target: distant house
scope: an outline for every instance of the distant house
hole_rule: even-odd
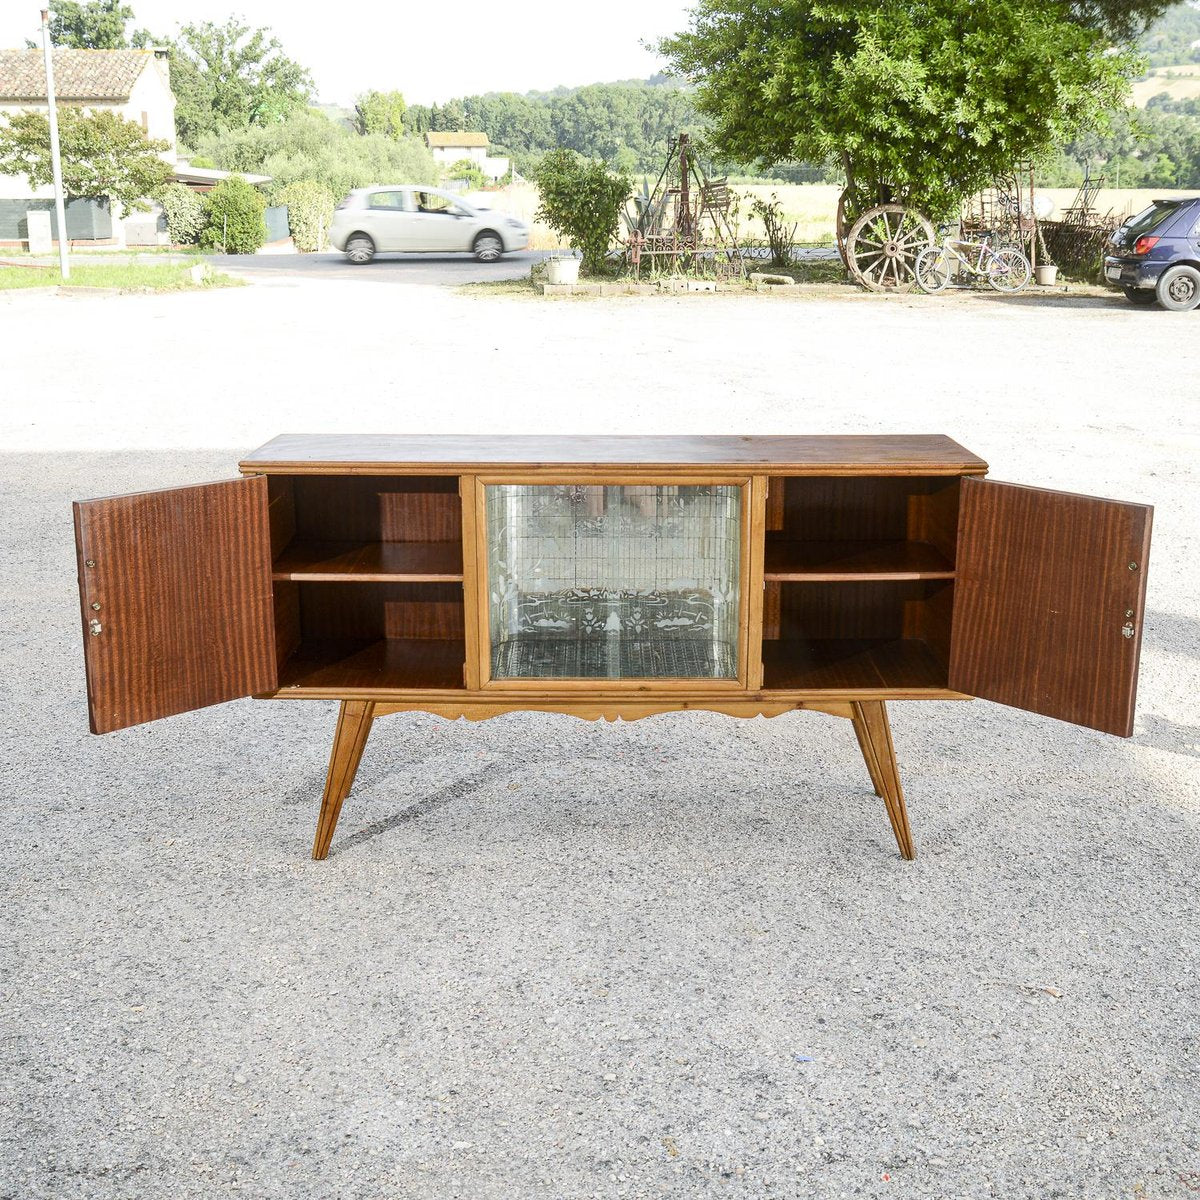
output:
[[[139,125],[148,136],[168,143],[162,157],[174,167],[176,179],[198,190],[206,190],[229,172],[194,169],[177,158],[175,126],[175,98],[170,87],[168,53],[165,49],[125,50],[83,50],[58,48],[52,51],[56,99],[59,104],[113,112]],[[94,200],[74,199],[67,206],[67,236],[74,242],[147,245],[165,241],[165,225],[157,212],[128,214],[114,223],[106,205]],[[9,113],[48,109],[42,50],[0,50],[0,121]],[[0,176],[0,244],[19,244],[26,239],[26,213],[32,209],[49,209],[53,215],[53,190],[49,186],[33,190],[25,176]],[[253,183],[269,182],[268,176],[246,176]]]
[[[439,131],[426,133],[427,144],[436,163],[446,168],[461,160],[466,159],[476,164],[486,177],[494,183],[509,173],[510,161],[507,157],[491,156],[488,152],[490,144],[486,133],[466,131],[454,132]]]

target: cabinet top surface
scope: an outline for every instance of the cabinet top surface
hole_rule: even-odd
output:
[[[409,435],[320,435],[283,434],[252,452],[240,463],[244,470],[311,471],[420,469],[429,472],[455,473],[496,470],[563,468],[723,468],[805,473],[985,473],[988,464],[944,435],[671,436]]]

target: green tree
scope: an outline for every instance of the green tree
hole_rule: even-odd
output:
[[[1074,23],[1097,30],[1110,41],[1131,42],[1144,32],[1148,26],[1170,9],[1184,7],[1178,0],[1072,0],[1064,6]]]
[[[356,103],[354,120],[356,131],[361,135],[378,134],[397,139],[405,134],[406,105],[401,93],[397,91],[382,92],[371,90],[359,96]]]
[[[152,42],[146,30],[138,30],[127,36],[126,27],[134,18],[133,9],[117,0],[57,0],[51,4],[50,37],[52,45],[66,48],[87,49],[117,49],[146,47]],[[26,42],[33,49],[36,43]]]
[[[482,189],[487,183],[487,178],[476,162],[470,159],[465,158],[456,161],[447,169],[446,176],[449,180],[464,182],[470,190]]]
[[[86,111],[75,106],[60,106],[58,117],[64,191],[70,198],[104,198],[129,210],[145,209],[147,200],[155,198],[172,176],[172,168],[159,154],[167,149],[167,142],[148,138],[140,126],[109,110]],[[26,111],[11,114],[0,128],[0,174],[26,176],[34,188],[53,183],[48,115],[40,111]]]
[[[605,268],[605,256],[618,231],[622,209],[630,193],[631,185],[628,176],[611,174],[603,162],[584,160],[571,150],[562,149],[549,152],[542,157],[535,175],[540,195],[540,204],[536,215],[582,253],[581,269],[586,274],[601,274]]]
[[[266,229],[263,215],[266,207],[266,198],[254,187],[236,174],[215,185],[204,197],[206,222],[200,237],[201,245],[208,249],[219,249],[222,253],[241,254],[254,253],[265,241]]]
[[[700,0],[688,30],[664,40],[659,47],[677,71],[697,83],[696,103],[712,122],[709,137],[719,151],[738,161],[838,161],[859,207],[893,196],[940,214],[1023,159],[1042,156],[1082,130],[1099,123],[1124,98],[1136,61],[1130,51],[1111,52],[1112,36],[1135,28],[1163,7],[1161,3],[1069,2],[1062,0],[996,0],[971,4],[956,0],[857,0],[841,4],[812,0]]]
[[[530,170],[540,155],[555,148],[571,148],[585,157],[603,159],[613,168],[656,172],[661,168],[669,140],[681,131],[700,134],[703,127],[689,91],[673,83],[657,85],[647,81],[631,81],[521,95],[509,92],[481,94],[452,99],[442,106],[409,105],[403,120],[409,133],[424,133],[430,130],[480,130],[487,134],[492,144],[511,156],[521,170]]]
[[[294,112],[285,119],[273,125],[210,133],[199,138],[193,147],[211,166],[230,171],[271,175],[273,194],[295,181],[307,180],[322,184],[339,199],[352,188],[379,183],[435,183],[438,170],[423,139],[407,136],[397,140],[378,134],[359,136],[319,111],[307,109]]]
[[[466,119],[465,108],[462,100],[455,98],[440,106],[435,104],[431,108],[431,128],[436,131],[445,131],[458,132],[464,130],[466,126]]]
[[[201,136],[222,128],[233,129],[272,124],[307,104],[314,86],[309,71],[283,53],[280,43],[264,28],[253,29],[234,16],[222,24],[207,22],[183,26],[171,48],[171,80],[176,99],[176,126],[179,139],[192,148]]]

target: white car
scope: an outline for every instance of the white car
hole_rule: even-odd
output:
[[[379,252],[470,252],[481,262],[495,262],[505,253],[528,248],[530,228],[519,218],[475,206],[455,194],[419,185],[396,185],[355,189],[337,206],[329,231],[329,242],[354,264],[367,264]]]

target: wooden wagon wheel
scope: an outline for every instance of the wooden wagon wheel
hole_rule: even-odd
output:
[[[920,251],[934,242],[934,230],[929,220],[916,210],[897,204],[887,204],[870,209],[855,222],[846,240],[845,262],[853,277],[867,289],[877,291],[909,291],[915,283],[915,262]]]

